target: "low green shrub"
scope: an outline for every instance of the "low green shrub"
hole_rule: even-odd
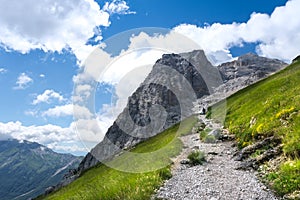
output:
[[[163,179],[161,180],[166,180],[171,178],[172,176],[172,175],[171,171],[167,168],[164,168],[159,171],[159,176]]]
[[[208,133],[213,129],[207,128],[206,128],[200,132],[200,140],[203,141],[204,141],[205,137],[207,137]]]
[[[204,152],[197,150],[199,151],[194,151],[189,154],[187,158],[189,159],[190,164],[194,166],[197,165],[202,165],[206,160],[205,161],[205,156]]]

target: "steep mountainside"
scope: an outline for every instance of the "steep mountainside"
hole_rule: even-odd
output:
[[[104,140],[95,147],[85,158],[80,165],[79,171],[85,170],[99,162],[109,158],[123,149],[131,147],[140,142],[166,129],[190,115],[193,107],[193,103],[196,99],[209,94],[209,89],[200,73],[206,69],[217,70],[209,62],[206,58],[203,51],[195,51],[188,54],[179,55],[175,54],[169,54],[165,55],[155,63],[151,72],[146,79],[141,85],[133,94],[129,99],[126,107],[106,133]],[[161,113],[161,107],[166,111]],[[153,105],[158,105],[154,109]],[[148,109],[152,106],[152,110]],[[210,79],[215,77],[211,76]]]
[[[70,169],[78,166],[78,165],[82,157],[76,157],[69,154],[59,154],[54,152],[48,148],[39,144],[26,141],[10,140],[5,141],[0,141],[0,200],[21,199],[28,199],[44,192],[49,186],[56,185],[62,178],[65,173]]]
[[[247,54],[232,62],[223,64],[217,67],[212,66],[206,57],[204,51],[199,50],[181,54],[167,54],[162,56],[155,64],[151,72],[145,80],[129,99],[126,107],[106,133],[104,140],[97,145],[82,161],[78,169],[67,175],[67,178],[62,182],[62,186],[73,181],[83,171],[95,165],[100,161],[104,161],[119,153],[123,149],[127,149],[148,138],[175,124],[188,116],[192,113],[193,103],[198,99],[213,93],[218,94],[216,99],[220,100],[221,94],[235,91],[283,68],[286,64],[278,60],[273,59],[263,58],[253,54]],[[162,106],[166,112],[160,112]]]

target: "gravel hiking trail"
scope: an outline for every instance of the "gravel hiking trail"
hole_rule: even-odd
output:
[[[237,149],[235,146],[233,141],[226,141],[214,143],[204,143],[199,140],[199,134],[191,134],[180,138],[184,144],[184,148],[181,154],[174,159],[174,164],[172,170],[173,177],[166,181],[162,187],[158,189],[152,199],[193,200],[275,200],[279,199],[264,184],[259,181],[255,174],[255,171],[245,171],[236,169],[240,162],[241,161],[235,161],[233,156]],[[199,165],[191,167],[187,163],[187,155],[194,150],[199,150],[204,152],[206,156],[206,161],[203,165]],[[215,128],[220,126],[201,116],[200,119],[208,126]]]

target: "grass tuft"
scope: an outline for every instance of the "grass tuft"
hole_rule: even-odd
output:
[[[189,154],[187,158],[189,159],[189,163],[194,166],[198,165],[202,165],[206,160],[205,161],[205,156],[204,152],[197,150],[198,151],[194,151]]]

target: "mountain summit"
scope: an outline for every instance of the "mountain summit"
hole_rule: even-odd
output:
[[[177,123],[188,116],[192,113],[193,103],[196,99],[209,94],[210,89],[205,80],[201,72],[213,71],[217,72],[217,68],[212,66],[206,57],[203,51],[192,51],[194,52],[183,54],[164,54],[154,65],[152,70],[145,80],[135,92],[130,96],[126,107],[113,124],[108,130],[103,141],[98,144],[84,159],[81,163],[78,170],[80,172],[93,166],[100,161],[104,161],[110,158],[124,149],[129,148],[146,139],[151,137]]]

